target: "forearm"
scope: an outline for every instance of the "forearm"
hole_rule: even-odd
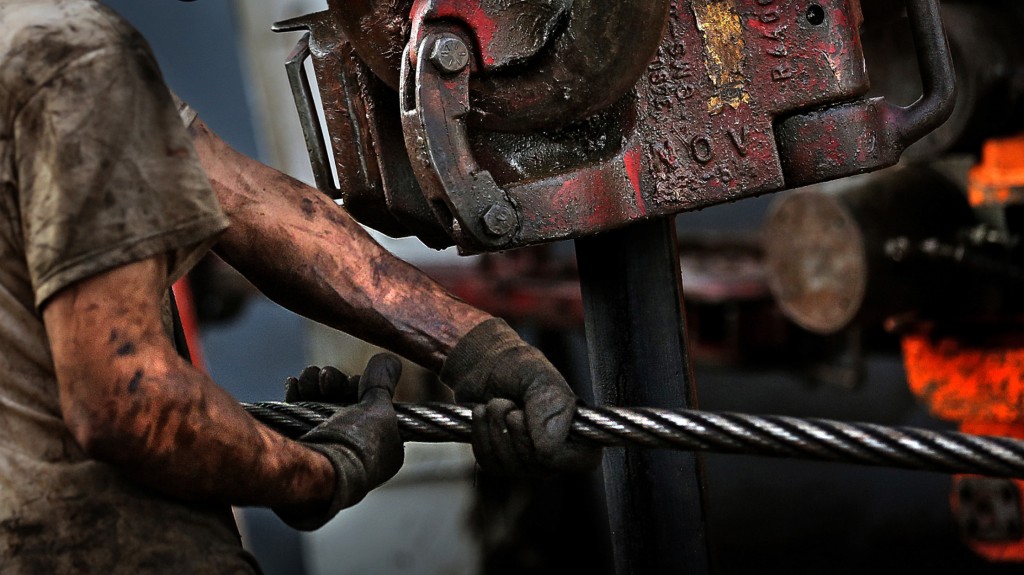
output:
[[[272,299],[296,312],[396,352],[437,372],[446,356],[462,336],[491,316],[455,298],[425,274],[382,249],[346,212],[318,191],[235,151],[214,135],[201,121],[196,121],[191,130],[200,159],[232,224],[215,249],[227,261]]]
[[[326,457],[295,442],[288,440],[256,422],[241,409],[237,402],[205,376],[187,365],[177,365],[167,369],[139,368],[138,382],[119,382],[138,387],[133,397],[111,413],[86,415],[94,420],[103,416],[108,419],[93,431],[87,450],[95,458],[113,464],[132,479],[157,490],[184,500],[225,502],[234,505],[280,506],[305,504],[330,499],[334,483],[334,471]]]
[[[52,348],[63,417],[73,436],[90,456],[111,464],[137,480],[161,492],[184,499],[258,505],[297,505],[331,498],[335,473],[328,460],[318,453],[278,435],[245,414],[234,399],[175,354],[159,320],[164,260],[160,258],[131,264],[81,282],[57,294],[43,311]]]

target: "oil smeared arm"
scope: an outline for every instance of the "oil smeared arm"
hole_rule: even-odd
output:
[[[492,316],[457,299],[419,270],[389,253],[373,240],[346,212],[317,190],[233,150],[197,118],[190,129],[197,152],[231,225],[213,249],[276,302],[302,315],[398,353],[438,373],[445,358],[461,337]]]
[[[197,119],[190,126],[195,148],[232,225],[214,249],[272,299],[298,313],[391,350],[435,371],[454,390],[457,401],[480,404],[474,414],[474,451],[486,468],[511,473],[594,468],[600,459],[600,451],[569,444],[567,440],[577,401],[564,378],[539,351],[525,343],[506,323],[454,297],[420,271],[385,251],[342,209],[317,190],[233,150]]]
[[[162,287],[166,284],[166,259],[157,257],[113,269],[65,288],[47,302],[42,313],[52,346],[63,416],[76,440],[90,456],[118,467],[132,478],[159,491],[185,500],[302,508],[308,505],[326,506],[334,492],[335,474],[327,456],[284,438],[248,416],[231,396],[177,355],[163,329],[161,318]]]

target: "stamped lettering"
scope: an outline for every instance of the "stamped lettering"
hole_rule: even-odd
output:
[[[775,0],[757,0],[757,4],[764,10],[757,16],[762,38],[767,41],[764,51],[768,56],[781,59],[786,58],[791,54],[786,41],[786,34],[787,26],[782,20],[781,14]],[[772,70],[772,80],[781,81],[789,79],[792,75],[789,66],[783,65]]]
[[[749,130],[747,126],[743,126],[738,128],[731,128],[727,131],[730,138],[735,147],[741,156],[746,157],[748,152],[747,145]]]
[[[692,155],[695,160],[702,164],[709,164],[714,158],[714,147],[710,138],[704,135],[700,135],[693,138],[690,146]]]

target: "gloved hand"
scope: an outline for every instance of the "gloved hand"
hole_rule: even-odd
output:
[[[285,381],[285,401],[290,403],[303,402],[315,402],[348,405],[357,403],[359,395],[358,391],[359,375],[349,377],[333,366],[326,366],[322,368],[315,366],[309,366],[302,371],[298,378],[288,377]]]
[[[601,449],[567,441],[578,400],[561,375],[539,351],[525,342],[503,320],[495,318],[481,323],[460,340],[444,363],[439,377],[454,390],[457,402],[479,403],[473,414],[473,448],[478,461],[485,470],[512,475],[536,474],[548,471],[581,471],[594,468],[600,463]]]
[[[392,397],[401,373],[401,363],[394,355],[378,354],[369,361],[363,374],[358,380],[358,404],[342,408],[329,419],[302,436],[298,441],[323,454],[330,460],[335,471],[336,485],[332,499],[326,507],[308,508],[274,508],[275,512],[289,525],[299,530],[314,530],[322,526],[340,511],[361,501],[367,493],[395,475],[402,465],[404,458],[404,450],[392,401]]]

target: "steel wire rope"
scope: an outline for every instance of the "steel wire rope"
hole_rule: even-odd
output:
[[[759,416],[730,413],[642,408],[602,407],[578,409],[570,434],[574,440],[606,447],[640,447],[842,462],[876,466],[1005,477],[1024,478],[1024,441],[1008,438],[975,436],[951,432],[778,416]],[[472,413],[471,407],[452,404],[399,404],[394,405],[404,442],[470,442]],[[263,402],[242,405],[254,417],[289,437],[296,439],[331,416],[339,407],[331,404]]]

